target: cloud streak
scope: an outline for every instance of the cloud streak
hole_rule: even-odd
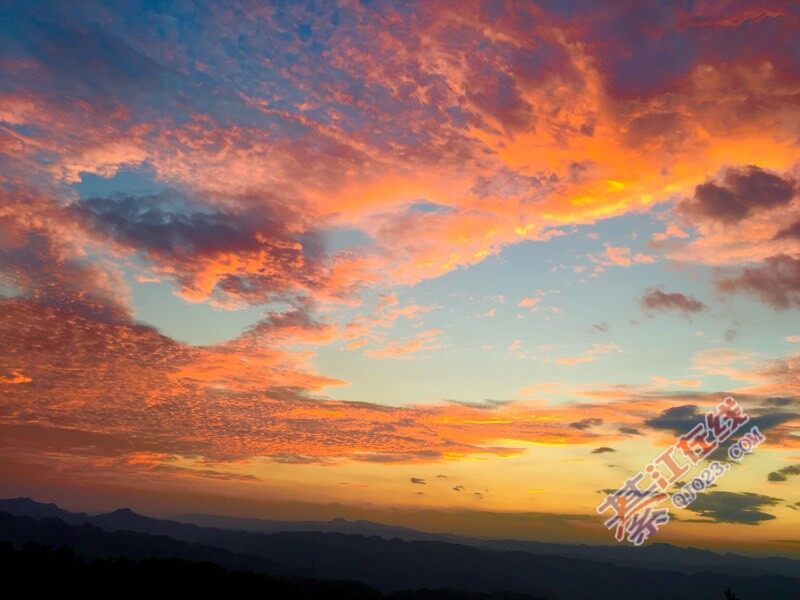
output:
[[[778,505],[781,499],[769,496],[746,492],[741,493],[721,491],[710,491],[699,495],[687,509],[698,514],[709,522],[720,523],[731,523],[747,525],[757,525],[766,521],[775,520],[775,516],[762,510],[762,508]]]
[[[706,309],[705,304],[694,297],[677,292],[666,292],[660,289],[652,288],[647,290],[641,299],[641,304],[646,311],[652,312],[659,311],[663,312],[668,311],[675,311],[687,316],[696,314]]]

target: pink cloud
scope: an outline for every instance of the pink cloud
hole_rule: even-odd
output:
[[[595,362],[600,356],[618,352],[621,352],[621,348],[615,343],[595,343],[588,349],[579,355],[574,356],[558,357],[551,360],[556,364],[566,366],[573,366],[586,363]]]
[[[413,338],[405,340],[394,340],[389,342],[379,349],[365,351],[365,355],[376,358],[409,358],[414,354],[423,351],[431,351],[440,349],[442,344],[436,340],[443,332],[438,329],[429,329],[415,335]]]
[[[539,297],[525,297],[518,302],[517,307],[530,308],[537,306],[543,299]]]

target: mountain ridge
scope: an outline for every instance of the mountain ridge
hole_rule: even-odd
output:
[[[548,598],[609,600],[621,597],[642,597],[642,591],[647,590],[646,598],[668,600],[677,597],[717,597],[729,586],[743,597],[768,597],[775,600],[795,598],[800,579],[777,575],[745,576],[711,572],[694,574],[623,567],[602,562],[513,551],[491,550],[443,542],[407,541],[336,533],[294,532],[267,534],[232,532],[250,552],[235,552],[218,547],[175,540],[164,535],[154,535],[123,530],[109,532],[87,522],[81,525],[71,525],[52,517],[37,519],[0,512],[0,540],[8,540],[17,548],[33,543],[56,548],[71,548],[79,556],[97,560],[125,557],[133,560],[177,558],[197,563],[214,563],[239,571],[312,578],[329,581],[355,581],[389,594],[407,590],[461,590],[481,593],[508,592]]]
[[[88,523],[109,532],[126,531],[166,536],[176,540],[218,547],[235,553],[258,554],[260,537],[284,533],[303,533],[318,532],[328,534],[355,535],[410,542],[439,542],[476,548],[489,551],[505,551],[522,552],[535,556],[553,556],[602,562],[623,567],[633,567],[664,571],[676,571],[689,574],[711,571],[737,575],[773,575],[796,576],[800,571],[800,561],[782,557],[754,557],[730,553],[722,554],[702,549],[680,547],[662,543],[654,543],[643,547],[574,545],[514,540],[487,540],[447,534],[441,535],[359,520],[334,519],[330,521],[274,521],[263,519],[244,519],[210,516],[210,521],[222,524],[260,526],[261,530],[215,527],[140,515],[128,507],[94,515],[67,511],[54,504],[39,503],[29,498],[0,499],[0,511],[36,518],[55,517],[74,525]]]

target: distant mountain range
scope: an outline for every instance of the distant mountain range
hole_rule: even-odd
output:
[[[722,591],[730,586],[740,598],[800,598],[800,562],[782,558],[756,558],[657,544],[643,548],[559,545],[506,540],[490,541],[447,536],[447,540],[431,539],[404,540],[401,536],[438,536],[366,522],[282,523],[279,527],[328,527],[328,531],[273,531],[276,522],[203,517],[216,527],[145,517],[126,508],[98,516],[66,511],[53,504],[41,504],[25,498],[0,500],[0,537],[19,547],[27,542],[73,548],[77,555],[93,560],[123,556],[136,560],[151,557],[211,562],[232,570],[283,576],[357,581],[386,592],[425,588],[446,588],[480,592],[509,591],[549,598],[722,598]],[[354,530],[369,532],[384,531],[384,536],[355,534]],[[339,526],[350,533],[329,531]]]
[[[354,534],[369,536],[377,536],[389,539],[398,538],[407,541],[450,541],[456,543],[472,542],[471,539],[453,534],[424,532],[400,526],[387,525],[364,520],[351,521],[343,518],[337,518],[327,521],[294,521],[242,518],[202,514],[187,514],[174,517],[179,521],[209,527],[269,533],[296,531],[316,531],[320,532]]]
[[[460,536],[452,534],[422,532],[408,528],[386,525],[363,520],[350,521],[340,518],[324,521],[289,521],[241,518],[200,514],[189,514],[176,517],[179,521],[215,528],[266,533],[311,531],[376,536],[388,539],[398,538],[407,541],[441,541],[473,546],[485,549],[519,551],[537,555],[548,555],[597,560],[619,565],[694,573],[713,571],[735,574],[779,574],[796,577],[800,570],[800,561],[779,557],[750,557],[729,553],[721,554],[706,550],[676,546],[663,543],[655,543],[641,547],[618,545],[605,546],[575,545],[516,540],[489,540]]]

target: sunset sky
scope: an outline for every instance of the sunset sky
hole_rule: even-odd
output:
[[[768,439],[689,510],[677,511],[655,541],[800,554],[800,5],[790,1],[632,3],[562,2],[348,2],[205,3],[201,2],[5,3],[0,12],[0,492],[90,511],[129,506],[150,514],[213,513],[270,518],[357,518],[473,535],[598,543],[614,542],[594,510],[606,489],[616,489],[728,394],[738,399]]]

